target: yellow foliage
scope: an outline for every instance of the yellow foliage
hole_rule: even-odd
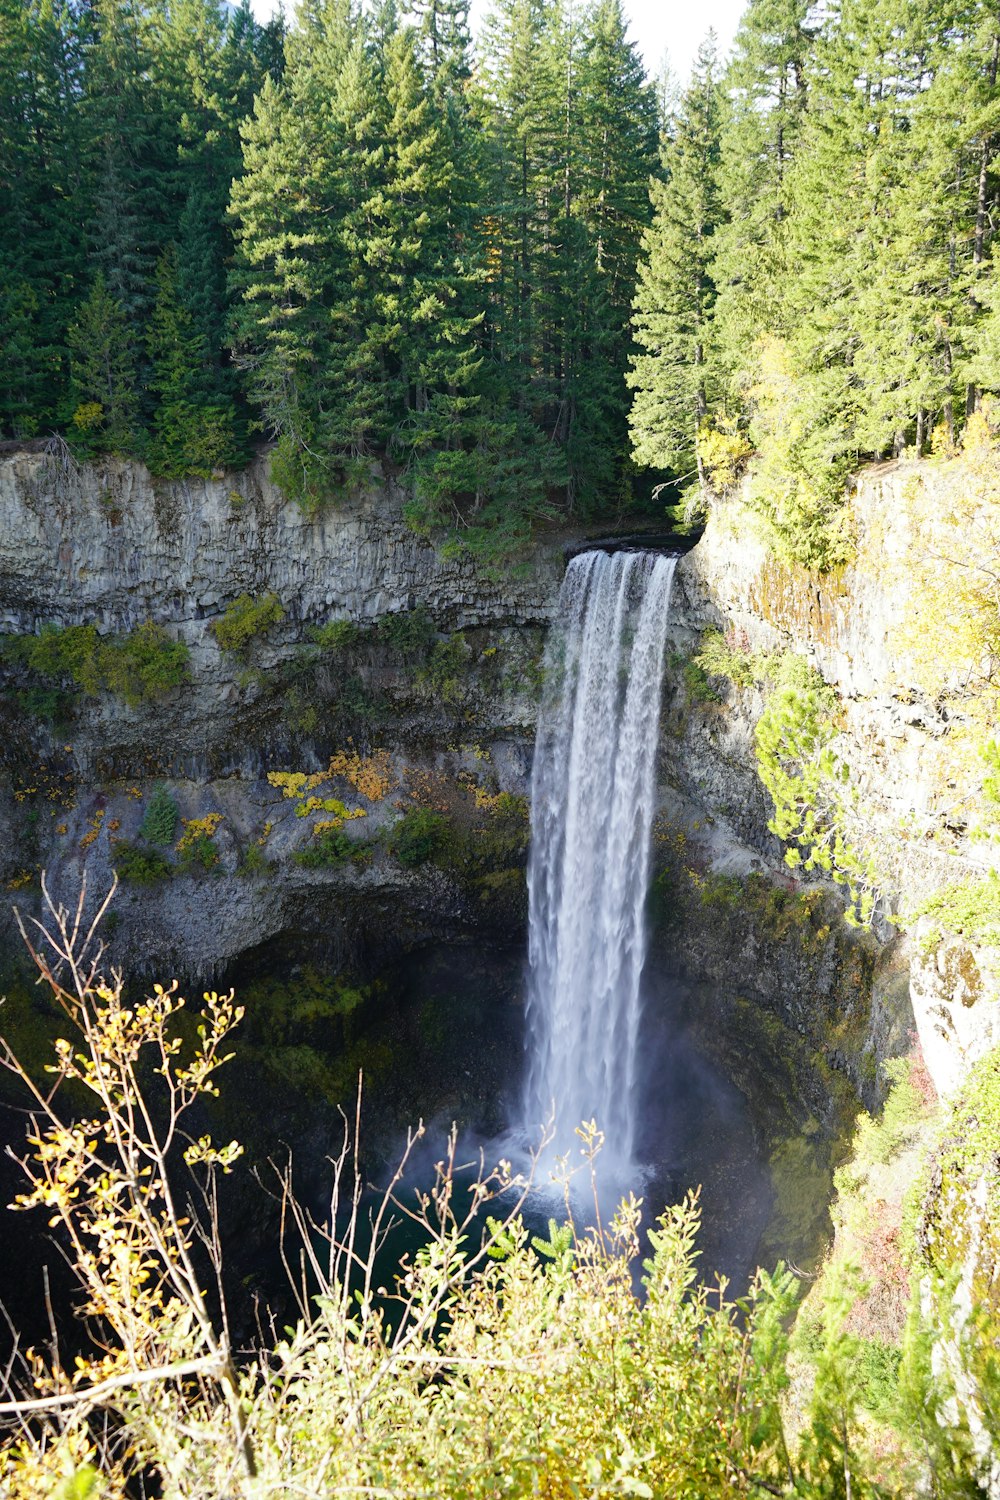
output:
[[[80,840],[80,849],[85,852],[98,838],[105,815],[104,809],[98,809],[95,813],[86,832]]]
[[[182,854],[193,846],[201,837],[212,838],[224,819],[220,813],[210,813],[201,818],[181,819],[185,831],[176,845],[177,854]]]
[[[80,404],[73,413],[72,422],[81,431],[90,431],[100,426],[104,419],[104,408],[100,402],[86,402]]]
[[[738,431],[735,422],[722,418],[716,428],[705,423],[699,428],[697,436],[697,452],[708,474],[713,490],[724,491],[732,488],[741,477],[753,453],[753,448],[742,433]]]
[[[365,757],[354,750],[337,752],[331,759],[327,774],[331,777],[340,777],[348,781],[352,788],[371,802],[381,801],[396,783],[389,754],[384,750],[378,750]]]

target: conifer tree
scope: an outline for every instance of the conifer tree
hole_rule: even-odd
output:
[[[86,450],[96,449],[118,453],[132,452],[137,442],[138,397],[136,387],[136,363],[129,322],[123,309],[109,293],[102,274],[98,272],[88,297],[82,304],[68,334],[73,422],[81,446]]]
[[[66,330],[85,285],[85,248],[81,227],[86,214],[85,133],[81,116],[82,73],[88,35],[89,18],[61,0],[38,6],[15,0],[0,0],[0,350],[0,431],[24,438],[61,418],[68,370]]]
[[[696,469],[705,487],[697,436],[718,395],[718,369],[711,322],[716,290],[712,277],[714,238],[722,213],[718,184],[720,113],[714,37],[710,34],[699,54],[664,156],[664,181],[653,183],[654,222],[645,238],[635,305],[634,334],[642,352],[633,358],[629,384],[634,392],[630,423],[634,455],[640,464],[689,476]]]
[[[719,178],[726,216],[716,235],[713,275],[719,291],[715,312],[716,340],[724,367],[736,375],[745,367],[748,353],[761,334],[780,334],[776,312],[780,306],[784,268],[784,245],[789,207],[789,173],[799,144],[807,97],[806,80],[812,36],[807,20],[810,8],[806,0],[751,0],[738,29],[733,60],[725,72]]]
[[[148,335],[148,351],[152,367],[149,384],[157,399],[152,425],[153,431],[149,452],[149,464],[155,471],[172,476],[191,473],[207,474],[234,458],[234,414],[231,400],[219,390],[217,374],[207,341],[180,294],[177,248],[168,247],[157,267],[157,295]]]

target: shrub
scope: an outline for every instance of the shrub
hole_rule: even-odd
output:
[[[682,674],[688,697],[692,702],[706,704],[720,701],[720,695],[712,685],[708,673],[696,656],[684,663]]]
[[[406,868],[413,868],[429,861],[445,847],[450,832],[448,820],[444,815],[429,809],[417,807],[409,810],[390,831],[386,841],[389,852]]]
[[[222,821],[222,814],[210,813],[199,819],[183,819],[184,832],[176,847],[184,870],[192,871],[196,868],[208,872],[219,863],[219,852],[213,838]]]
[[[314,644],[325,650],[340,651],[355,645],[361,637],[360,627],[350,619],[330,620],[321,626],[312,627],[308,633]]]
[[[222,616],[211,623],[210,629],[223,650],[237,657],[246,657],[254,640],[284,618],[284,611],[279,599],[272,591],[257,599],[245,592],[228,604]]]
[[[140,827],[140,834],[148,843],[164,846],[173,845],[179,813],[178,804],[162,782],[154,788]]]
[[[186,642],[174,640],[163,626],[148,621],[127,635],[101,637],[93,625],[65,627],[46,625],[37,637],[26,638],[18,653],[31,669],[50,678],[72,681],[82,692],[94,697],[103,690],[121,697],[132,706],[170,694],[187,680],[189,673],[189,654]]]
[[[304,868],[338,868],[351,863],[362,863],[370,859],[370,846],[362,841],[350,839],[341,829],[328,829],[317,836],[309,847],[296,853],[293,859]]]
[[[459,632],[445,640],[436,643],[426,664],[417,675],[417,681],[430,689],[447,703],[453,702],[461,695],[461,677],[468,655],[468,648],[463,634]]]
[[[167,695],[185,682],[189,674],[189,652],[185,642],[172,639],[163,626],[148,621],[128,636],[113,638],[100,646],[98,654],[98,669],[105,688],[123,698],[133,707],[145,700],[154,700]]]
[[[266,873],[271,866],[263,850],[258,843],[254,843],[246,849],[239,863],[239,874],[246,876],[254,876]]]
[[[114,845],[113,862],[116,873],[121,881],[133,884],[147,886],[169,878],[173,872],[171,864],[158,849],[145,849],[124,840]]]
[[[403,654],[427,653],[434,641],[436,634],[434,622],[425,610],[418,608],[411,610],[387,614],[380,618],[375,627],[378,638],[393,649]]]
[[[718,630],[707,630],[702,637],[698,653],[693,658],[693,664],[702,669],[708,676],[725,678],[739,688],[752,687],[756,674],[755,658],[747,652],[730,645],[726,637]]]

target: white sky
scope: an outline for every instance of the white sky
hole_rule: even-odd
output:
[[[638,43],[651,76],[656,76],[665,58],[678,82],[685,83],[700,42],[711,27],[716,31],[721,53],[726,54],[747,0],[624,0],[624,8],[630,19],[630,37]],[[267,19],[277,9],[277,0],[252,0],[254,12],[260,20]],[[474,29],[490,8],[490,0],[471,0],[470,16]],[[286,13],[294,11],[294,0],[285,0]]]

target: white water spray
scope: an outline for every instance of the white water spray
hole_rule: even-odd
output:
[[[537,734],[532,784],[532,839],[528,875],[529,895],[528,1070],[522,1119],[532,1135],[554,1114],[556,1154],[574,1149],[576,1126],[592,1117],[605,1136],[601,1176],[624,1184],[633,1171],[638,1115],[637,1072],[641,976],[646,946],[644,914],[655,789],[655,761],[666,630],[675,559],[651,554],[590,552],[572,559],[561,589],[559,619],[550,634],[545,657],[545,690]]]

